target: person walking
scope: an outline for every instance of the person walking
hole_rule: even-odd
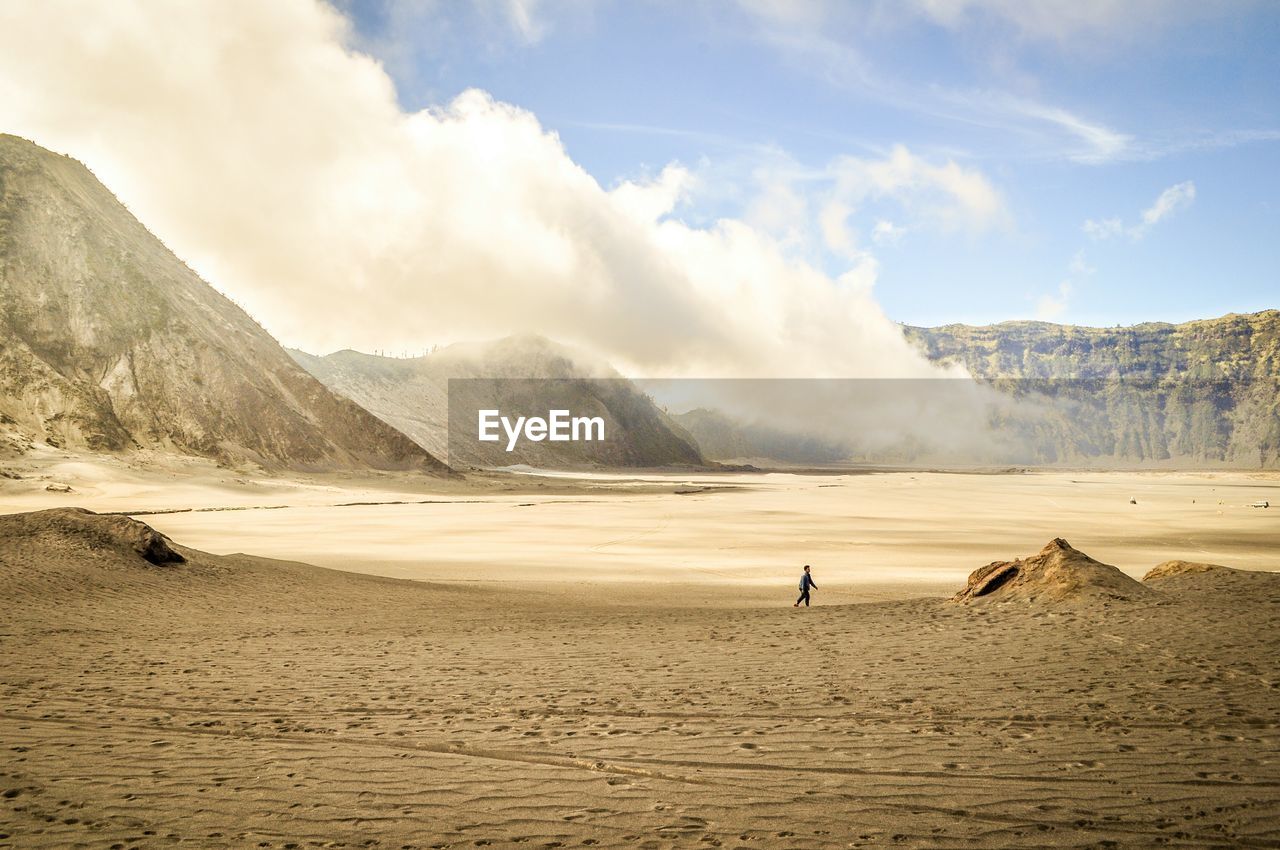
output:
[[[810,565],[805,565],[799,586],[800,591],[800,595],[793,607],[799,607],[802,601],[807,608],[810,604],[810,588],[816,589],[816,583],[813,581],[810,570]]]

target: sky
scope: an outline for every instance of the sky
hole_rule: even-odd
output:
[[[901,147],[935,165],[953,164],[986,178],[999,203],[955,220],[933,216],[927,203],[892,192],[855,194],[846,226],[853,248],[878,260],[877,299],[893,319],[917,325],[1030,318],[1100,325],[1158,320],[1178,321],[1275,307],[1280,278],[1280,7],[1269,3],[1124,0],[910,0],[900,3],[788,0],[685,3],[510,2],[472,5],[350,1],[341,6],[355,21],[361,44],[386,63],[408,108],[441,102],[472,85],[531,111],[563,140],[569,154],[606,186],[679,162],[706,179],[680,215],[696,221],[741,214],[796,240],[833,276],[847,270],[850,254],[823,239],[822,213],[838,189],[841,158],[881,158]]]
[[[903,341],[896,325],[1036,319],[1095,325],[1179,321],[1275,307],[1280,246],[1280,6],[1270,2],[1154,0],[687,0],[272,0],[0,1],[0,128],[81,160],[166,244],[285,343],[319,353],[345,348],[408,352],[458,340],[536,332],[596,352],[635,376],[914,376],[935,374]]]

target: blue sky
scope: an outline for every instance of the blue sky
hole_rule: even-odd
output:
[[[0,28],[0,110],[6,130],[81,160],[176,254],[287,344],[320,354],[343,348],[402,352],[515,334],[539,334],[604,358],[628,375],[651,377],[907,377],[936,375],[893,321],[927,325],[1029,318],[1095,325],[1187,320],[1276,307],[1280,184],[1280,4],[1272,0],[601,0],[285,0],[257,3],[66,0],[22,5]]]
[[[1023,4],[998,0],[887,4],[828,2],[548,2],[406,3],[393,0],[352,0],[337,5],[353,22],[352,45],[382,60],[407,111],[445,104],[470,87],[531,112],[563,141],[568,154],[606,187],[655,174],[677,161],[696,176],[696,185],[671,215],[695,225],[735,216],[781,232],[793,251],[835,276],[870,256],[876,264],[875,296],[891,319],[917,324],[1033,318],[1102,325],[1153,320],[1175,321],[1275,307],[1280,242],[1280,6],[1273,3],[1092,2]],[[941,216],[927,190],[858,192],[844,202],[852,247],[833,249],[821,226],[843,159],[876,163],[897,147],[931,170],[953,166],[984,181],[998,198],[998,209],[958,207]]]

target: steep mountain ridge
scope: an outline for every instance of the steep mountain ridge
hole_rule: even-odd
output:
[[[1280,375],[1280,309],[1248,314],[1230,314],[1217,318],[1174,324],[1153,322],[1123,327],[1105,328],[1065,325],[1036,321],[1012,321],[984,326],[952,324],[931,328],[904,326],[904,333],[933,361],[962,363],[975,377],[987,379],[1097,379],[1122,378],[1135,381],[1175,378],[1201,381],[1275,378]]]
[[[0,431],[3,449],[14,453],[38,442],[74,449],[113,451],[150,448],[215,458],[222,462],[305,469],[373,467],[447,472],[445,466],[410,440],[347,399],[337,396],[297,366],[276,341],[242,310],[207,284],[152,235],[81,163],[14,136],[0,135]]]

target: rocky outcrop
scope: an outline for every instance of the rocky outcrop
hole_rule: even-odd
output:
[[[1075,549],[1065,540],[1055,537],[1036,555],[1012,561],[993,562],[971,573],[965,588],[950,599],[952,603],[1004,602],[1053,603],[1086,600],[1132,600],[1150,597],[1153,592],[1115,567],[1102,563]]]
[[[962,364],[970,374],[1012,398],[1037,400],[1032,416],[1003,425],[1007,433],[1025,434],[1033,462],[1064,462],[1105,465],[1134,463],[1189,466],[1280,467],[1280,311],[1270,310],[1174,324],[1146,323],[1125,327],[1097,328],[1018,320],[987,326],[904,327],[905,334],[931,361]]]

